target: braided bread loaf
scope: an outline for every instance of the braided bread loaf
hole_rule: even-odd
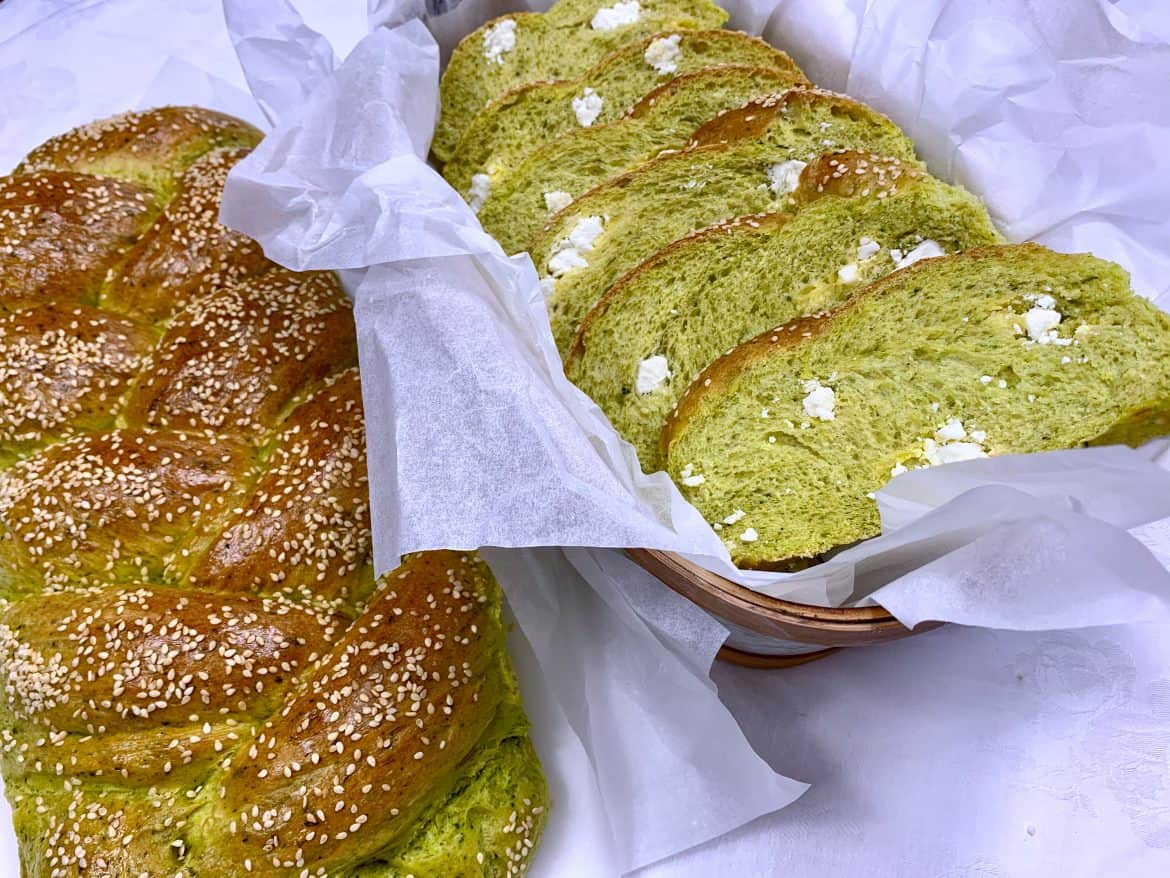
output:
[[[377,582],[372,574],[361,396],[351,307],[332,274],[294,274],[266,261],[256,243],[217,224],[219,196],[228,172],[260,135],[241,121],[195,108],[167,108],[110,119],[50,140],[0,183],[0,523],[0,755],[26,878],[154,876],[498,876],[523,874],[541,828],[547,793],[506,656],[497,587],[482,562],[453,552],[421,553]]]

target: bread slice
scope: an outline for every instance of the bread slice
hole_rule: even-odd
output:
[[[516,13],[491,20],[464,38],[452,54],[440,84],[441,113],[431,147],[435,157],[441,162],[448,161],[471,119],[490,102],[514,88],[532,82],[576,78],[617,48],[661,31],[707,29],[721,26],[727,18],[726,12],[708,0],[559,0],[544,13]]]
[[[675,76],[724,65],[767,67],[789,71],[795,78],[803,76],[793,61],[784,53],[755,37],[736,31],[713,29],[657,33],[613,52],[581,76],[566,80],[532,83],[513,89],[485,106],[470,122],[442,173],[451,185],[468,198],[477,174],[486,174],[487,182],[494,186],[536,148],[582,126],[572,103],[591,91],[602,100],[593,127],[619,119],[648,93]]]
[[[827,552],[880,533],[879,514],[870,495],[901,470],[989,455],[1023,453],[1118,442],[1133,444],[1170,432],[1170,317],[1131,292],[1125,270],[1092,256],[1059,254],[1035,244],[994,246],[922,261],[873,283],[838,309],[768,331],[714,362],[696,378],[663,429],[662,447],[668,471],[707,520],[720,524],[735,564],[749,568],[784,568],[819,559]]]
[[[635,446],[645,471],[659,470],[658,442],[663,422],[694,376],[723,352],[773,326],[838,305],[869,282],[926,253],[951,253],[1001,241],[979,199],[896,160],[856,152],[825,155],[805,169],[794,199],[807,207],[795,214],[775,213],[737,219],[709,227],[665,247],[616,283],[591,310],[580,327],[566,361],[566,375],[600,405],[618,431]]]
[[[608,124],[577,129],[537,149],[490,191],[478,214],[482,225],[509,253],[519,251],[564,203],[613,177],[657,156],[662,150],[683,148],[695,129],[721,112],[742,106],[750,100],[784,90],[800,82],[799,75],[787,70],[724,65],[680,76],[652,91],[625,117]]]
[[[534,238],[529,248],[545,286],[554,337],[562,354],[566,354],[579,323],[608,287],[647,257],[696,229],[737,216],[783,210],[793,205],[791,195],[803,165],[829,149],[862,149],[915,163],[913,144],[895,125],[879,113],[844,96],[814,89],[796,88],[723,114],[696,131],[693,148],[652,160],[588,192],[553,217]]]

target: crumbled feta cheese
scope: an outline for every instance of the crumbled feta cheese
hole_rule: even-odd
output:
[[[944,444],[938,443],[931,439],[925,439],[924,444],[924,456],[930,465],[938,465],[961,461],[988,457],[987,453],[981,444],[973,442],[951,442]]]
[[[839,268],[837,273],[838,279],[841,283],[850,284],[856,283],[859,278],[859,268],[857,263],[850,263]]]
[[[893,468],[892,466],[890,473],[891,477],[897,476],[908,471],[907,467],[906,467],[901,463],[897,463]]]
[[[1054,297],[1048,294],[1027,294],[1024,298],[1028,301],[1034,303],[1038,308],[1045,309],[1056,309],[1056,301]]]
[[[639,20],[641,13],[641,8],[638,0],[622,0],[611,7],[607,7],[597,10],[591,21],[592,29],[600,31],[612,30],[635,23]]]
[[[933,412],[937,412],[940,408],[940,404],[937,402],[933,402],[930,407]]]
[[[1026,330],[1029,337],[1032,341],[1042,344],[1050,344],[1058,338],[1056,328],[1061,323],[1062,315],[1053,308],[1047,308],[1037,305],[1029,310],[1024,316]]]
[[[969,438],[976,443],[983,444],[986,439],[986,432],[982,430],[969,431]]]
[[[477,213],[481,210],[490,193],[491,187],[491,179],[489,175],[485,173],[478,173],[473,175],[468,196],[468,202],[473,211]]]
[[[986,375],[982,375],[979,380],[984,385],[989,385],[993,380],[992,376]]]
[[[639,362],[635,385],[638,394],[643,395],[651,393],[659,387],[670,375],[667,358],[662,355],[654,355]]]
[[[786,195],[792,193],[799,184],[801,172],[807,167],[807,163],[797,160],[788,160],[771,166],[767,172],[770,183],[770,187],[776,195]]]
[[[746,513],[741,509],[735,509],[732,513],[723,519],[722,523],[726,525],[733,525],[745,517]]]
[[[580,96],[572,98],[572,107],[579,124],[583,127],[590,127],[600,114],[603,107],[603,99],[591,88],[585,87]]]
[[[740,540],[743,542],[753,542],[758,540],[758,532],[753,528],[750,527],[745,529],[740,536]]]
[[[804,412],[810,417],[825,421],[835,420],[835,409],[836,399],[834,389],[822,385],[819,380],[812,379],[804,382],[803,387],[806,395],[802,403]]]
[[[540,279],[540,287],[542,293],[546,299],[551,296],[555,289],[556,282],[556,278],[552,277],[545,277]]]
[[[503,55],[513,50],[516,44],[516,21],[512,19],[506,19],[490,27],[484,34],[484,56],[487,60],[502,65],[504,62]]]
[[[926,239],[904,255],[899,249],[891,249],[890,253],[895,263],[897,269],[902,269],[924,259],[945,255],[945,251],[940,247],[938,243],[930,239]]]
[[[937,430],[934,437],[940,442],[958,441],[966,438],[967,432],[961,420],[957,418],[950,418],[945,425]]]
[[[677,33],[668,36],[654,39],[647,48],[644,54],[644,60],[660,74],[671,74],[676,72],[678,68],[678,60],[681,54],[680,43],[681,36]]]
[[[560,190],[554,190],[544,193],[544,199],[547,210],[551,213],[556,213],[568,206],[573,199],[570,193]]]
[[[568,236],[556,243],[553,254],[548,261],[548,269],[551,275],[558,277],[573,269],[584,267],[588,264],[583,255],[593,249],[596,240],[603,230],[603,219],[597,215],[579,219]]]
[[[868,260],[877,254],[881,248],[878,243],[867,237],[861,237],[859,244],[857,256],[859,262]]]
[[[705,482],[705,478],[700,474],[693,474],[693,464],[688,463],[680,472],[680,479],[682,484],[687,487],[696,487],[701,485]]]

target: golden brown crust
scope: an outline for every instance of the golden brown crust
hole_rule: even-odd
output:
[[[22,867],[31,875],[275,875],[338,874],[411,833],[424,806],[442,801],[507,694],[493,584],[477,562],[451,552],[417,556],[374,593],[362,409],[351,304],[332,273],[295,274],[265,262],[257,246],[215,222],[223,180],[243,151],[213,147],[255,137],[249,126],[199,111],[162,110],[92,126],[35,150],[23,168],[52,163],[145,179],[167,205],[164,216],[141,185],[63,171],[33,172],[0,184],[0,230],[19,255],[35,262],[0,299],[0,345],[14,361],[0,369],[0,402],[11,403],[0,423],[0,462],[33,451],[0,474],[0,672],[8,678],[0,697],[0,754],[20,836]],[[57,238],[72,261],[51,255]]]
[[[102,301],[103,307],[131,314],[144,321],[155,322],[167,318],[190,303],[227,285],[264,273],[271,267],[258,244],[243,234],[229,229],[218,222],[220,196],[230,170],[248,153],[248,149],[215,149],[195,162],[178,177],[176,194],[167,205],[162,216],[129,254],[121,271],[112,281]]]
[[[591,308],[575,332],[574,339],[564,360],[566,373],[569,373],[574,363],[584,356],[586,349],[586,337],[593,324],[598,321],[615,301],[622,296],[629,286],[641,279],[642,275],[675,256],[679,250],[705,240],[719,237],[739,229],[747,228],[765,233],[785,225],[791,218],[791,214],[777,213],[743,216],[713,224],[693,232],[669,244],[642,262],[613,284]]]
[[[258,130],[240,119],[203,108],[170,106],[118,115],[77,128],[49,140],[29,153],[13,173],[19,175],[47,169],[59,169],[101,174],[114,163],[129,163],[143,168],[178,174],[200,154],[218,146],[255,146],[263,136]]]
[[[50,447],[16,464],[0,477],[0,546],[11,569],[15,564],[51,587],[174,578],[188,565],[205,531],[220,527],[231,502],[246,485],[254,453],[238,440],[206,434],[121,429],[84,435]]]
[[[719,65],[676,76],[647,93],[627,111],[626,116],[633,118],[639,118],[648,114],[658,103],[680,91],[684,91],[690,88],[694,82],[708,81],[723,74],[770,76],[776,79],[778,84],[795,86],[808,83],[803,76],[790,70],[780,68],[745,65]]]
[[[801,172],[799,185],[792,196],[798,206],[804,207],[824,197],[872,197],[884,199],[911,184],[930,178],[925,170],[909,165],[901,160],[865,151],[850,150],[826,153],[817,157]]]
[[[192,574],[192,579],[203,586],[223,591],[277,591],[335,599],[351,597],[368,568],[371,548],[364,430],[359,376],[356,368],[345,371],[295,410],[282,425],[270,458],[248,501],[222,531]]]
[[[59,171],[41,171],[30,175],[0,178],[0,310],[12,310],[43,303],[95,302],[107,273],[117,265],[134,242],[148,229],[158,210],[154,197],[144,187],[125,181]]]
[[[297,274],[280,268],[201,298],[176,316],[155,350],[128,402],[125,415],[128,425],[213,430],[261,437],[274,426],[286,405],[302,391],[356,361],[356,339],[350,302],[334,276],[328,273]]]
[[[736,347],[716,360],[696,376],[665,421],[660,436],[660,452],[664,461],[668,456],[670,444],[700,408],[706,396],[723,390],[744,370],[765,359],[774,351],[797,346],[819,336],[836,320],[862,302],[884,294],[892,285],[904,282],[906,277],[923,270],[929,265],[941,259],[971,261],[999,258],[1004,252],[1049,252],[1040,245],[1028,243],[985,246],[946,256],[921,260],[908,267],[884,276],[871,283],[838,307],[822,314],[799,318],[762,333]]]
[[[478,635],[492,623],[486,609],[486,578],[474,560],[454,552],[430,552],[411,557],[383,587],[313,674],[231,765],[221,784],[226,793],[216,805],[229,828],[225,849],[207,853],[208,862],[297,862],[297,868],[327,866],[331,874],[379,850],[410,828],[438,779],[448,777],[484,732],[498,705],[501,689],[492,655]]]
[[[154,331],[125,318],[83,305],[46,304],[0,316],[0,345],[6,356],[0,367],[0,456],[48,439],[64,437],[83,430],[97,430],[112,426],[115,411],[156,340]]]
[[[301,605],[278,598],[226,595],[145,585],[113,589],[94,589],[25,598],[0,617],[0,649],[12,649],[15,631],[27,652],[47,658],[35,668],[8,660],[5,665],[28,671],[8,680],[8,698],[16,717],[70,733],[96,735],[148,730],[157,734],[159,725],[222,723],[230,717],[249,719],[252,711],[263,713],[267,703],[277,704],[284,688],[323,653],[346,627],[340,618],[313,613]],[[175,765],[182,761],[181,750],[173,755]]]
[[[699,127],[693,134],[688,147],[700,147],[758,138],[765,132],[776,116],[787,111],[799,103],[811,103],[828,99],[841,111],[867,117],[878,115],[872,108],[837,93],[821,89],[805,87],[795,87],[782,92],[749,102],[743,107],[727,111]]]

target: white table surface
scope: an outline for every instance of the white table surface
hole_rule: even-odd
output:
[[[889,646],[852,651],[797,669],[772,673],[717,666],[713,676],[752,743],[778,771],[814,785],[798,803],[715,841],[643,871],[652,876],[753,876],[1009,878],[1033,876],[1159,878],[1170,874],[1170,625],[1034,634],[947,628]],[[175,0],[168,15],[199,26],[165,28],[131,57],[105,59],[101,75],[123,78],[127,92],[122,107],[85,104],[85,83],[54,82],[52,56],[12,67],[2,52],[2,41],[67,6],[90,4],[12,0],[0,6],[0,84],[10,96],[0,103],[0,167],[6,170],[23,150],[62,128],[136,104],[167,57],[190,57],[231,83],[242,83],[226,33],[206,24],[219,13],[217,2]],[[309,23],[329,35],[342,53],[359,37],[365,22],[352,4],[297,0]],[[10,831],[0,835],[0,866],[15,876],[15,855]],[[582,777],[579,752],[554,759],[553,770]],[[581,845],[593,844],[596,816],[582,812]],[[94,30],[95,68],[104,42],[117,43],[117,34]],[[572,832],[572,818],[557,832]]]

